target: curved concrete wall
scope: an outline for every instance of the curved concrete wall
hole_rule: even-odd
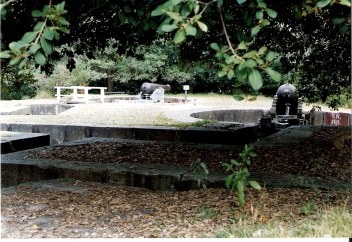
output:
[[[260,119],[265,113],[267,111],[260,109],[248,109],[244,110],[221,110],[207,111],[195,113],[191,114],[191,117],[203,119],[221,121],[226,122],[230,122],[251,123],[258,123]]]

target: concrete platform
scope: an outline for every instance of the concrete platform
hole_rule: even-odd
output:
[[[2,187],[16,186],[21,183],[57,179],[73,179],[83,181],[105,183],[112,185],[140,187],[155,190],[184,190],[197,189],[197,178],[189,171],[189,167],[185,167],[157,164],[147,164],[145,165],[127,162],[123,163],[107,163],[76,161],[48,160],[32,158],[30,154],[34,151],[42,151],[48,149],[48,147],[35,148],[37,149],[23,151],[2,155],[1,166],[1,183]],[[345,182],[334,182],[322,180],[321,179],[289,174],[274,174],[267,172],[252,172],[251,177],[267,187],[276,187],[285,188],[289,187],[302,188],[329,189],[342,189],[347,190],[351,189],[350,184]],[[214,172],[209,173],[207,187],[224,187],[226,175],[225,171]],[[127,142],[124,140],[101,138],[92,138],[64,144],[66,146],[84,144],[95,142],[109,141],[120,142]],[[230,149],[230,146],[220,146],[224,149]],[[308,134],[305,132],[301,132],[303,138]],[[150,141],[137,141],[140,142],[152,142]],[[197,144],[203,147],[204,144]]]
[[[19,151],[50,145],[50,136],[49,134],[37,133],[28,133],[18,132],[0,131],[1,154],[9,153]]]

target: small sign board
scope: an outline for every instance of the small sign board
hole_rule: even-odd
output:
[[[183,89],[184,91],[188,91],[190,87],[188,86],[190,85],[183,85]]]
[[[327,112],[326,114],[325,112],[324,123],[326,125],[343,126],[348,126],[349,124],[349,122],[350,114],[346,113],[339,113]]]

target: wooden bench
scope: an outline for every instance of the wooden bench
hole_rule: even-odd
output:
[[[80,99],[78,98],[83,98],[84,102],[88,104],[89,98],[92,96],[88,94],[90,90],[100,90],[100,99],[102,103],[104,103],[105,95],[105,90],[108,88],[104,87],[99,87],[79,86],[69,86],[71,87],[56,86],[55,89],[56,89],[56,93],[57,101],[59,102],[61,101],[61,97],[71,96],[73,102],[76,102]],[[71,90],[74,92],[70,94],[69,95],[61,93],[61,90]],[[84,90],[84,94],[80,94],[79,95],[78,90]]]

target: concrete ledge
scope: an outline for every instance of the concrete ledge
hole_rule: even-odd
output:
[[[1,146],[1,154],[9,153],[23,150],[36,148],[39,147],[46,146],[50,145],[50,136],[47,134],[32,133],[12,132],[4,131],[0,131],[1,141],[0,140]]]
[[[191,117],[209,120],[214,120],[226,122],[252,123],[258,123],[260,119],[267,111],[268,110],[256,109],[247,109],[245,110],[235,109],[233,110],[218,110],[199,112],[193,113],[192,112]]]
[[[230,144],[243,145],[252,142],[256,140],[256,126],[238,127],[240,128],[229,130],[224,130],[204,128],[188,128],[184,129],[169,127],[157,127],[149,126],[131,127],[95,126],[63,125],[31,124],[23,124],[9,123],[7,124],[1,124],[1,130],[8,131],[23,131],[37,133],[46,133],[50,134],[50,144],[57,144],[94,137],[116,138],[129,139],[162,141],[185,142],[190,142],[214,144]]]

